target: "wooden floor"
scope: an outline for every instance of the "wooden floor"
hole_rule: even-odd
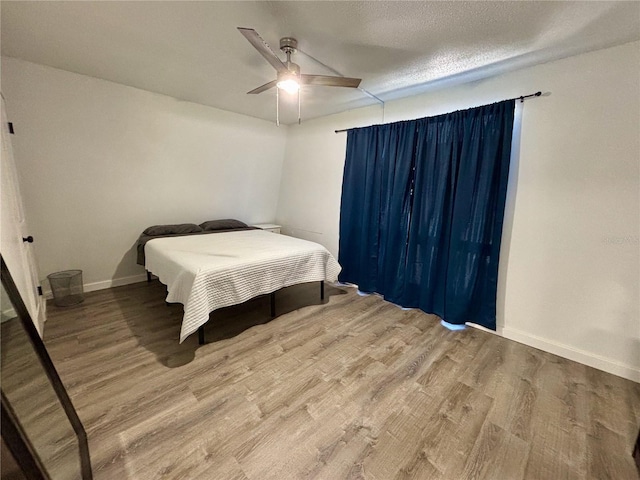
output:
[[[38,453],[40,459],[47,469],[52,479],[59,480],[74,480],[80,475],[80,467],[77,438],[70,422],[41,363],[19,318],[15,317],[0,323],[0,356],[2,391],[10,403],[15,417]],[[3,480],[13,478],[24,478],[24,476],[11,475],[7,472],[4,461],[0,466],[0,470]]]
[[[154,281],[90,293],[83,305],[66,309],[49,306],[45,335],[46,345],[87,430],[95,479],[331,479],[586,479],[638,479],[631,453],[640,424],[640,385],[476,329],[454,332],[442,328],[436,318],[418,311],[404,311],[374,296],[359,297],[354,290],[327,286],[325,302],[320,302],[318,283],[291,287],[277,294],[277,318],[270,320],[268,296],[214,313],[206,329],[208,344],[198,347],[196,334],[178,344],[182,306],[164,304],[165,287]]]

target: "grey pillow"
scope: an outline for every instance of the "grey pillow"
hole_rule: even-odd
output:
[[[227,229],[242,228],[247,227],[246,223],[233,219],[222,219],[220,220],[214,220],[205,222],[199,225],[204,231],[227,230]]]
[[[203,231],[201,227],[195,224],[187,223],[188,224],[165,225],[160,225],[152,226],[144,230],[143,234],[150,236],[156,236],[174,234],[182,234],[202,232]]]

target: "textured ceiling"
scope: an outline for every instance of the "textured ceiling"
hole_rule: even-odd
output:
[[[181,99],[270,120],[275,120],[275,90],[248,96],[246,92],[275,78],[275,72],[235,28],[239,26],[255,28],[276,53],[280,36],[295,36],[301,49],[346,76],[363,78],[360,86],[384,100],[418,93],[443,84],[483,78],[513,69],[640,39],[640,2],[454,2],[345,1],[253,2],[21,2],[1,1],[1,38],[2,54],[168,95]],[[327,87],[306,87],[302,92],[302,120],[377,103],[359,90]],[[304,73],[327,74],[333,73],[300,53],[293,58]],[[285,97],[281,110],[284,123],[294,122],[297,111],[293,98]]]

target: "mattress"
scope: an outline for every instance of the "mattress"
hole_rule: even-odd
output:
[[[270,293],[287,286],[314,281],[336,281],[341,268],[335,259],[325,247],[313,242],[260,230],[248,230],[215,234],[160,238],[149,240],[145,246],[145,268],[167,286],[167,302],[184,304],[184,315],[180,335],[180,343],[207,322],[212,311],[228,306],[242,303],[256,296]]]

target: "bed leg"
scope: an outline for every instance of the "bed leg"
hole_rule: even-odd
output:
[[[146,273],[147,278],[147,282],[151,282],[151,274],[148,270]]]
[[[321,300],[324,300],[325,296],[325,291],[324,286],[325,288],[324,281],[321,281],[320,284],[320,294]]]
[[[272,319],[276,315],[275,308],[275,292],[272,292],[270,295],[270,303],[271,315]]]
[[[198,329],[198,335],[199,345],[204,345],[205,343],[205,339],[204,326],[200,326]]]

